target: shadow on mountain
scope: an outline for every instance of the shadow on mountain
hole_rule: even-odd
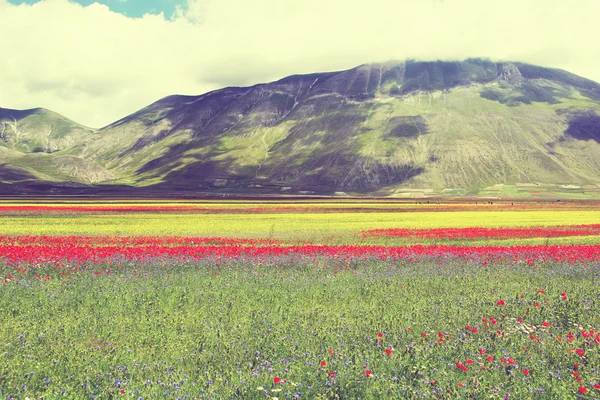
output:
[[[399,185],[424,172],[424,169],[410,164],[392,165],[366,159],[357,159],[355,155],[352,159],[341,156],[335,161],[325,161],[325,165],[321,168],[316,169],[314,173],[308,173],[293,183],[302,188],[322,192],[339,191],[370,192],[389,185]]]
[[[423,168],[405,164],[389,164],[356,155],[351,145],[344,146],[343,142],[316,149],[307,158],[305,154],[289,154],[274,163],[267,162],[260,168],[254,165],[240,166],[236,159],[218,154],[214,152],[198,156],[198,161],[182,166],[176,163],[167,165],[160,163],[165,161],[158,158],[152,165],[144,167],[153,172],[151,177],[164,177],[162,182],[151,187],[157,190],[168,190],[185,191],[221,189],[228,190],[244,189],[279,190],[283,187],[291,187],[293,191],[309,190],[319,193],[331,193],[338,190],[349,190],[357,192],[369,192],[385,186],[403,183],[424,172]]]
[[[144,179],[151,179],[163,176],[172,173],[183,164],[181,160],[186,151],[201,148],[211,148],[215,143],[214,138],[208,137],[200,137],[188,142],[181,143],[170,146],[164,154],[150,161],[141,167],[136,171],[136,175],[147,174]],[[201,155],[192,156],[186,155],[186,157],[196,157],[201,163],[201,160],[207,160],[220,154],[216,151],[208,151]]]
[[[412,138],[429,132],[425,119],[421,115],[415,116],[399,116],[390,118],[387,125],[388,129],[387,135],[392,137],[405,138]]]
[[[590,111],[588,112],[581,112],[571,115],[568,121],[568,127],[565,131],[565,134],[577,140],[593,140],[600,144],[600,116],[594,112]]]
[[[359,192],[369,192],[388,185],[400,184],[424,172],[424,168],[418,168],[411,164],[392,164],[369,158],[358,154],[351,141],[347,143],[341,142],[328,146],[317,148],[308,155],[302,153],[298,154],[291,154],[278,162],[265,165],[264,170],[265,175],[269,176],[269,180],[284,186],[290,186],[299,190],[310,190],[322,193],[343,190]]]
[[[226,189],[247,188],[251,185],[259,185],[261,182],[253,176],[254,169],[250,168],[243,170],[239,173],[233,173],[229,172],[229,167],[233,164],[233,160],[226,159],[218,160],[203,159],[186,165],[165,175],[162,182],[152,186],[153,189],[183,191],[208,190],[224,188]]]
[[[13,166],[6,164],[0,164],[0,181],[15,181],[32,180],[37,178],[25,169]]]
[[[27,117],[31,115],[36,114],[42,111],[42,109],[38,108],[26,110],[16,110],[0,108],[0,119],[16,119],[17,121]]]

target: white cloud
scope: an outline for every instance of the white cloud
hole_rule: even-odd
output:
[[[522,61],[565,69],[600,82],[600,48],[597,44],[596,16],[600,14],[600,0],[505,0],[501,2],[480,0],[371,0],[367,1],[327,0],[191,0],[170,19],[161,14],[134,19],[110,11],[106,6],[95,4],[86,7],[64,0],[44,0],[33,5],[16,6],[0,0],[0,107],[23,108],[42,106],[59,112],[79,122],[96,127],[107,124],[170,93],[198,94],[227,85],[244,85],[273,80],[290,74],[350,68],[368,62],[410,58],[453,59],[476,57]]]

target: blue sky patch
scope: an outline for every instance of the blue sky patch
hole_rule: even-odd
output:
[[[168,19],[171,17],[177,5],[182,5],[185,0],[70,0],[86,6],[96,2],[106,5],[113,11],[123,14],[129,17],[140,17],[148,13],[157,14],[162,11]],[[32,4],[37,3],[41,0],[9,0],[10,3],[18,5],[23,3]]]

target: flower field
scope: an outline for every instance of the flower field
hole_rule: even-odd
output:
[[[567,208],[557,210],[417,212],[340,212],[236,214],[188,214],[130,211],[115,216],[112,209],[74,215],[39,209],[23,215],[3,214],[0,241],[0,398],[143,398],[357,399],[380,398],[600,398],[600,231],[599,211]],[[526,241],[552,238],[552,243]]]

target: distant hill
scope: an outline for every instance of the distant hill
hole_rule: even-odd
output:
[[[73,181],[93,183],[113,178],[112,173],[82,157],[64,155],[60,152],[80,144],[93,141],[96,132],[51,111],[39,108],[28,110],[15,110],[0,108],[0,180],[5,182],[39,180],[53,182]]]
[[[95,132],[47,110],[16,111],[0,109],[0,180],[7,182],[42,180],[115,183],[166,191],[211,191],[245,193],[296,193],[301,192],[391,195],[400,197],[468,194],[514,196],[528,196],[546,192],[598,196],[600,180],[600,84],[567,72],[525,64],[473,59],[459,62],[394,62],[364,65],[346,71],[292,76],[270,83],[243,88],[231,87],[196,96],[170,96]]]

